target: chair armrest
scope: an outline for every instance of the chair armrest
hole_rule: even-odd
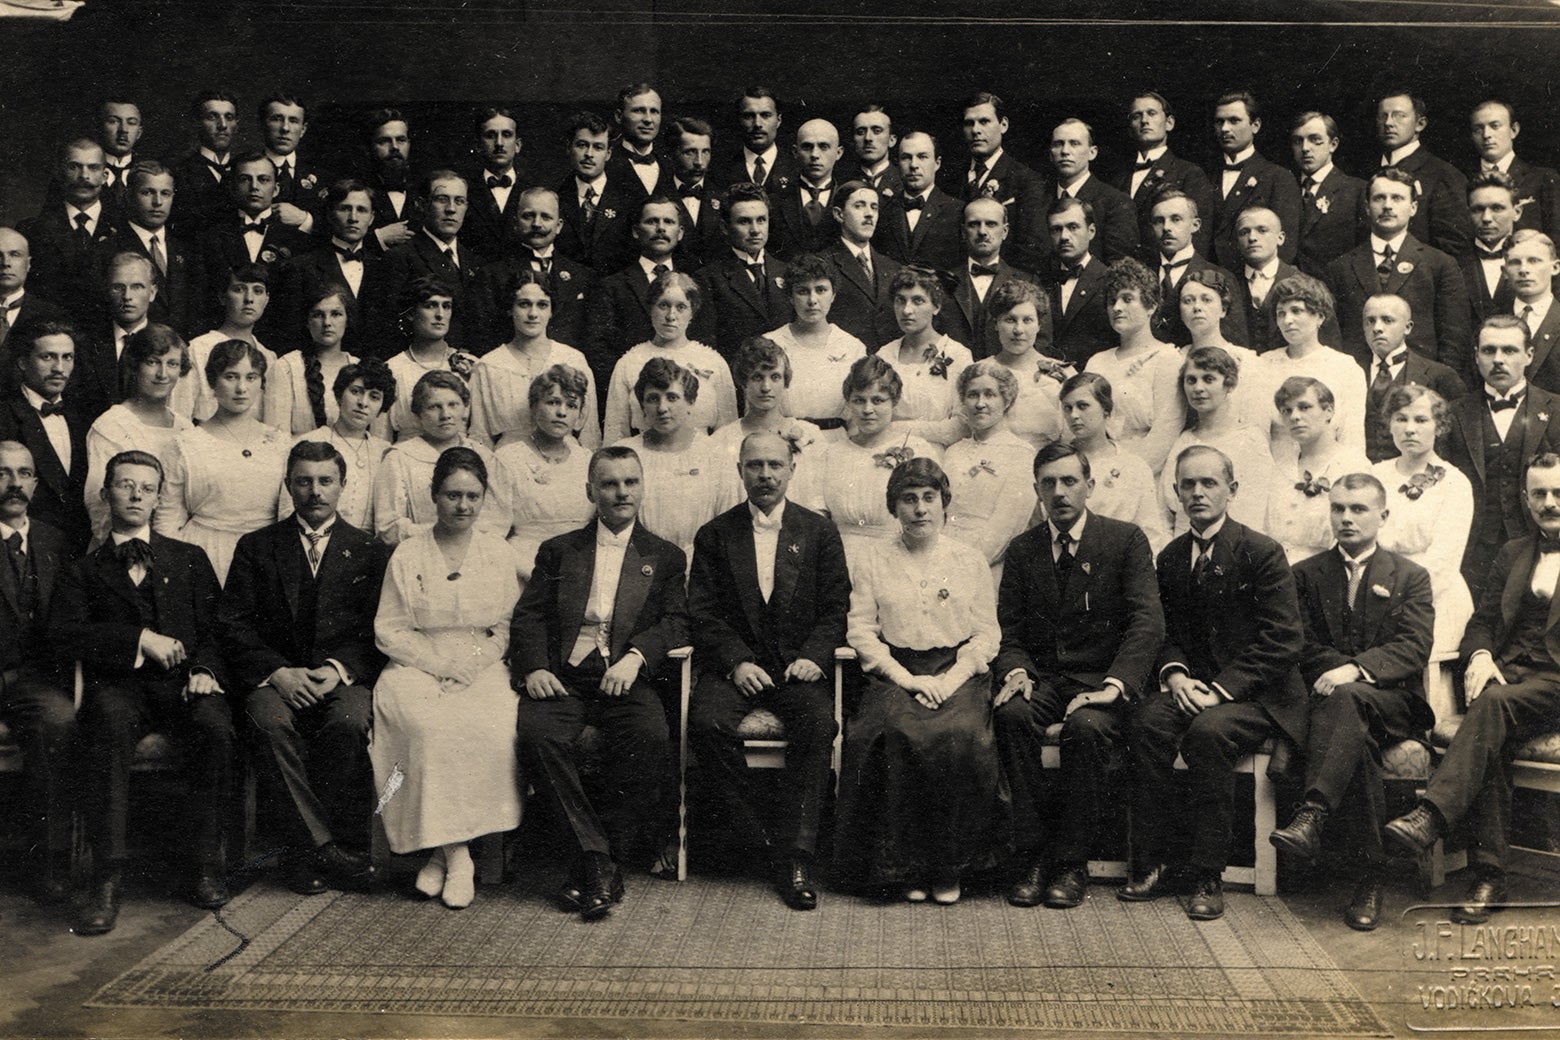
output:
[[[845,661],[857,660],[857,654],[853,647],[843,646],[835,649],[834,655],[836,662]]]
[[[684,645],[670,649],[666,656],[671,659],[678,660],[687,660],[691,655],[694,649],[689,645]]]
[[[72,692],[73,698],[73,710],[78,712],[83,702],[84,692],[84,675],[81,660],[74,661],[73,672]]]

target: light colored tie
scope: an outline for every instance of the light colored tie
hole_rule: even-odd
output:
[[[319,549],[319,543],[325,536],[325,532],[317,532],[303,531],[303,535],[309,544],[307,556],[312,571],[316,576],[321,560],[321,555]]]
[[[1354,608],[1360,583],[1363,577],[1365,561],[1345,559],[1345,564],[1348,575],[1347,605],[1350,610]]]
[[[160,234],[154,234],[151,239],[150,246],[150,252],[151,258],[158,271],[165,277],[167,273],[167,259]]]
[[[1528,328],[1530,335],[1536,334],[1536,330],[1533,319],[1534,313],[1534,308],[1530,305],[1524,305],[1520,315],[1521,319]]]

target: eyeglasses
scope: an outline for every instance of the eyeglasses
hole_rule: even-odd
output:
[[[129,479],[114,481],[110,486],[115,491],[128,495],[138,492],[144,496],[151,497],[158,496],[160,489],[160,484],[138,483]]]

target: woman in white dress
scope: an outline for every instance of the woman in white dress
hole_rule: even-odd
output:
[[[217,402],[217,412],[202,425],[177,434],[154,518],[154,529],[160,534],[189,542],[204,548],[220,582],[224,580],[239,537],[277,521],[291,437],[253,417],[252,410],[262,396],[267,362],[253,344],[235,339],[215,346],[207,359],[206,374]]]
[[[266,382],[265,407],[269,420],[291,437],[335,422],[337,404],[327,392],[342,368],[360,360],[346,352],[342,345],[347,326],[349,291],[344,285],[332,285],[319,290],[305,308],[308,343],[305,347],[280,355]],[[388,430],[388,421],[380,419],[381,429]]]
[[[1049,356],[1043,351],[1051,342],[1051,314],[1048,300],[1043,292],[1027,281],[1015,280],[1003,284],[987,300],[987,310],[996,330],[999,352],[991,359],[1010,371],[1016,380],[1017,396],[1006,417],[1008,427],[1036,451],[1062,437],[1063,425],[1059,396],[1061,384],[1075,372],[1067,362]]]
[[[376,535],[392,547],[415,533],[428,530],[437,518],[434,501],[429,491],[431,477],[440,454],[455,446],[472,447],[490,471],[494,468],[492,452],[484,444],[466,434],[471,392],[465,381],[451,371],[437,370],[423,374],[411,391],[411,405],[421,427],[421,434],[394,444],[384,455],[375,482],[373,512]],[[488,505],[477,522],[479,527],[504,537],[508,534],[509,504],[501,487],[492,486]]]
[[[189,341],[190,370],[179,382],[172,395],[171,406],[176,413],[200,424],[216,412],[216,401],[205,378],[205,365],[213,346],[231,340],[241,340],[253,344],[266,360],[269,372],[276,372],[277,355],[257,340],[254,329],[265,313],[269,304],[270,268],[261,262],[239,266],[230,271],[221,298],[224,316],[219,327]],[[268,412],[263,398],[254,410],[255,418],[273,425],[280,425]]]
[[[899,463],[917,457],[940,458],[940,452],[924,439],[894,427],[895,412],[903,390],[899,373],[878,354],[870,354],[854,363],[842,389],[846,416],[845,437],[829,441],[815,470],[816,497],[839,529],[850,566],[872,542],[897,535],[898,523],[886,506],[884,495],[890,474]]]
[[[1037,502],[1032,469],[1035,452],[1030,443],[1014,434],[1007,426],[1007,416],[1019,394],[1018,381],[1012,371],[990,358],[973,363],[961,372],[957,383],[963,417],[972,434],[946,448],[942,462],[953,496],[946,517],[946,535],[978,550],[992,567],[994,584],[1000,582],[1002,563],[1008,542],[1027,528]]]
[[[389,442],[374,434],[373,429],[386,408],[397,400],[397,384],[385,363],[377,358],[367,358],[342,368],[336,377],[332,393],[337,402],[337,418],[333,423],[297,436],[294,441],[324,441],[333,444],[347,462],[347,474],[338,503],[338,513],[347,522],[369,533],[374,533],[374,486],[383,457],[390,447]],[[290,496],[284,504],[283,516],[291,512]]]
[[[933,321],[944,305],[945,297],[938,275],[926,269],[907,267],[896,273],[889,286],[895,316],[903,336],[879,348],[874,354],[893,368],[899,375],[903,388],[895,407],[896,418],[903,421],[946,420],[954,415],[958,406],[956,383],[959,373],[974,360],[968,348],[937,330]]]
[[[1231,398],[1239,382],[1238,366],[1232,357],[1219,347],[1194,348],[1183,363],[1181,379],[1187,416],[1186,427],[1172,443],[1159,481],[1164,525],[1171,539],[1189,527],[1174,488],[1175,460],[1182,451],[1197,444],[1215,447],[1231,459],[1238,488],[1230,501],[1228,515],[1236,521],[1261,532],[1265,522],[1267,501],[1274,468],[1265,431],[1242,423]]]
[[[644,490],[640,516],[647,529],[680,547],[691,561],[694,537],[701,526],[741,500],[733,496],[729,482],[722,480],[719,470],[726,460],[712,451],[708,434],[692,418],[701,390],[699,377],[666,357],[651,358],[640,371],[633,391],[647,427],[643,433],[618,442],[638,452],[644,471]]]
[[[474,356],[455,350],[446,339],[453,320],[454,290],[437,278],[425,276],[413,281],[401,303],[399,326],[408,343],[405,350],[389,358],[387,363],[400,391],[395,402],[386,409],[391,441],[415,437],[422,432],[410,406],[410,390],[425,373],[436,370],[451,371],[469,382],[476,360]]]
[[[1156,476],[1165,468],[1172,444],[1186,425],[1185,400],[1179,385],[1182,357],[1174,347],[1158,340],[1153,333],[1153,316],[1160,303],[1161,288],[1152,274],[1138,261],[1126,257],[1111,265],[1104,288],[1108,317],[1121,345],[1095,354],[1086,362],[1085,370],[1103,375],[1112,385],[1115,405],[1110,424],[1111,436],[1120,447],[1141,457]]]
[[[734,374],[743,397],[744,418],[717,429],[710,437],[710,449],[717,459],[717,476],[728,484],[726,494],[733,502],[743,500],[746,496],[739,468],[742,442],[749,433],[774,432],[790,444],[795,470],[787,497],[809,508],[820,508],[815,481],[809,482],[806,478],[822,451],[822,431],[809,420],[789,417],[783,407],[788,387],[793,384],[794,370],[786,351],[770,337],[756,336],[747,339],[740,345],[734,365]]]
[[[823,429],[836,429],[843,425],[843,402],[838,391],[853,363],[868,352],[860,340],[827,320],[835,295],[834,269],[818,256],[802,255],[791,262],[785,275],[794,313],[793,321],[768,333],[768,338],[781,347],[790,359],[794,377],[787,383],[783,414],[803,418]]]
[[[1222,321],[1237,303],[1237,289],[1221,271],[1210,269],[1195,269],[1187,273],[1178,290],[1180,315],[1191,336],[1191,344],[1181,349],[1183,357],[1195,347],[1211,346],[1223,349],[1235,360],[1241,375],[1241,382],[1233,397],[1243,423],[1259,428],[1270,417],[1272,409],[1271,388],[1264,392],[1265,385],[1258,366],[1258,354],[1247,347],[1229,342],[1223,334]]]
[[[512,431],[495,454],[497,462],[496,482],[505,490],[501,496],[510,503],[512,532],[508,539],[516,554],[522,583],[529,581],[539,545],[549,538],[583,527],[594,512],[585,492],[591,451],[575,440],[574,432],[587,401],[594,401],[594,388],[586,369],[559,364],[544,371],[532,380],[526,414],[530,429],[524,434]]]
[[[478,529],[475,521],[484,507],[489,478],[485,461],[472,450],[455,447],[438,459],[430,489],[439,517],[432,527],[398,545],[387,568],[375,624],[376,643],[389,660],[374,689],[374,720],[369,751],[378,790],[394,793],[383,801],[382,816],[390,847],[398,855],[433,850],[415,880],[416,891],[453,909],[468,907],[474,896],[474,869],[468,842],[484,835],[509,831],[520,825],[521,809],[515,744],[517,700],[505,661],[511,616],[521,590],[513,551],[501,537]]]
[[[589,384],[576,419],[578,443],[591,450],[601,445],[601,429],[596,388],[584,355],[574,348],[550,340],[546,331],[553,312],[551,299],[541,274],[527,267],[519,272],[511,301],[512,339],[479,358],[471,373],[472,407],[471,436],[485,438],[496,448],[504,446],[507,438],[526,439],[534,430],[528,410],[535,379],[555,366],[566,366],[586,375]]]
[[[108,506],[101,494],[108,460],[122,451],[143,450],[158,458],[166,471],[177,435],[194,427],[189,418],[172,410],[169,400],[181,377],[188,374],[191,362],[185,342],[174,330],[164,324],[149,324],[128,338],[119,362],[120,389],[125,399],[99,416],[89,429],[86,440],[88,466],[85,503],[91,523],[93,547],[108,537],[110,522]]]
[[[1329,492],[1346,474],[1370,472],[1370,463],[1361,451],[1339,443],[1332,435],[1334,399],[1331,389],[1317,379],[1296,376],[1286,379],[1275,393],[1275,407],[1284,419],[1292,446],[1290,462],[1275,461],[1275,476],[1270,489],[1263,531],[1283,546],[1291,566],[1330,548],[1335,542],[1331,529]]]
[[[1335,397],[1333,435],[1338,441],[1358,451],[1365,452],[1365,414],[1369,403],[1365,371],[1353,357],[1320,342],[1320,329],[1335,316],[1335,303],[1331,291],[1320,281],[1302,273],[1278,280],[1271,292],[1278,328],[1286,343],[1284,350],[1270,350],[1260,356],[1260,379],[1269,397],[1290,376],[1310,376],[1327,385]],[[1282,458],[1289,440],[1285,425],[1275,411],[1270,413],[1270,449],[1274,458]]]
[[[1108,380],[1097,373],[1086,371],[1070,378],[1061,388],[1061,406],[1074,446],[1084,454],[1094,487],[1087,503],[1090,512],[1135,524],[1144,532],[1156,557],[1169,541],[1152,472],[1139,456],[1121,449],[1109,436],[1109,418],[1114,407],[1113,390]]]
[[[692,426],[709,432],[738,418],[735,387],[726,361],[712,348],[689,339],[686,331],[702,305],[702,293],[694,279],[676,270],[658,277],[651,285],[648,298],[654,332],[652,340],[632,347],[616,362],[609,380],[603,426],[603,443],[614,444],[649,428],[635,390],[641,369],[651,358],[666,358],[696,376],[701,386],[700,399],[691,416]]]
[[[1434,391],[1417,383],[1392,389],[1382,407],[1399,456],[1376,464],[1371,470],[1386,487],[1389,518],[1380,533],[1380,544],[1424,567],[1431,577],[1435,612],[1432,658],[1439,659],[1455,656],[1475,605],[1460,568],[1473,521],[1475,496],[1468,478],[1436,454],[1436,438],[1447,430],[1449,419],[1447,403]]]

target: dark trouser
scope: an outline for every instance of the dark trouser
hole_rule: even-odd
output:
[[[1141,868],[1167,860],[1173,832],[1190,826],[1191,844],[1187,864],[1201,871],[1218,873],[1227,865],[1233,825],[1233,769],[1239,760],[1258,749],[1275,729],[1265,709],[1253,702],[1222,702],[1191,716],[1181,712],[1168,692],[1156,691],[1141,704],[1131,721],[1131,743],[1135,768],[1132,822],[1133,861]],[[1186,760],[1191,795],[1185,806],[1173,806],[1168,800],[1176,785],[1174,763],[1178,753]]]
[[[1475,604],[1480,602],[1496,556],[1507,539],[1503,528],[1497,523],[1495,532],[1484,532],[1476,527],[1465,551],[1460,569]],[[1489,537],[1493,533],[1495,538]]]
[[[1085,863],[1093,850],[1104,813],[1108,773],[1125,738],[1129,707],[1122,700],[1106,707],[1084,707],[1063,718],[1069,701],[1091,687],[1060,675],[1036,683],[1030,701],[1016,695],[996,710],[994,720],[998,750],[1013,798],[1013,843],[1017,852],[1033,861],[1049,846],[1052,863]],[[1061,721],[1061,771],[1048,775],[1041,765],[1046,729]],[[1050,806],[1059,798],[1062,810],[1057,834],[1048,835],[1046,821]]]
[[[653,816],[658,788],[669,757],[669,738],[663,707],[652,684],[642,676],[624,697],[607,697],[598,687],[605,667],[600,654],[593,654],[577,668],[565,666],[557,677],[569,689],[568,697],[538,701],[520,695],[517,726],[521,759],[526,778],[560,818],[568,823],[582,852],[613,856],[626,853],[642,823]],[[600,815],[585,793],[575,754],[575,742],[587,724],[601,731],[600,758],[609,803]]]
[[[190,791],[187,809],[193,820],[194,860],[203,867],[222,867],[223,814],[230,801],[235,730],[228,702],[220,695],[183,698],[183,680],[138,682],[130,680],[88,691],[78,723],[81,738],[90,834],[98,868],[128,859],[127,833],[130,771],[137,743],[150,731],[167,732],[181,744]]]
[[[1511,685],[1490,684],[1471,705],[1423,797],[1436,808],[1449,828],[1467,819],[1471,825],[1470,861],[1502,870],[1510,852],[1508,840],[1512,790],[1509,766],[1514,749],[1531,738],[1560,728],[1560,674],[1507,664],[1500,669]]]
[[[359,850],[367,847],[367,827],[373,803],[372,771],[367,752],[367,739],[373,712],[371,691],[363,686],[338,686],[315,704],[297,710],[288,705],[277,690],[268,685],[251,691],[244,706],[255,732],[256,761],[267,790],[283,805],[291,805],[292,812],[285,812],[286,840],[290,845],[314,848],[336,839]]]
[[[74,748],[76,719],[71,694],[45,677],[30,675],[24,668],[9,681],[0,713],[16,733],[24,753],[25,815],[28,822],[28,837],[38,851],[65,854],[70,848],[71,814],[76,794]]]
[[[1305,776],[1306,796],[1335,814],[1331,824],[1343,839],[1346,859],[1372,867],[1385,861],[1380,834],[1385,818],[1385,796],[1381,768],[1381,747],[1423,736],[1423,726],[1416,731],[1414,706],[1418,695],[1404,689],[1384,689],[1358,682],[1339,685],[1329,697],[1311,697]]]
[[[838,727],[833,714],[833,689],[828,678],[813,683],[783,682],[749,699],[725,677],[706,674],[692,693],[689,718],[689,741],[722,811],[723,827],[740,839],[756,841],[769,833],[753,810],[754,799],[738,728],[744,717],[757,707],[770,710],[781,720],[786,734],[785,766],[787,789],[785,821],[774,844],[776,853],[794,850],[811,855],[816,852],[822,808],[828,792],[832,747]],[[771,678],[784,673],[771,671]]]

